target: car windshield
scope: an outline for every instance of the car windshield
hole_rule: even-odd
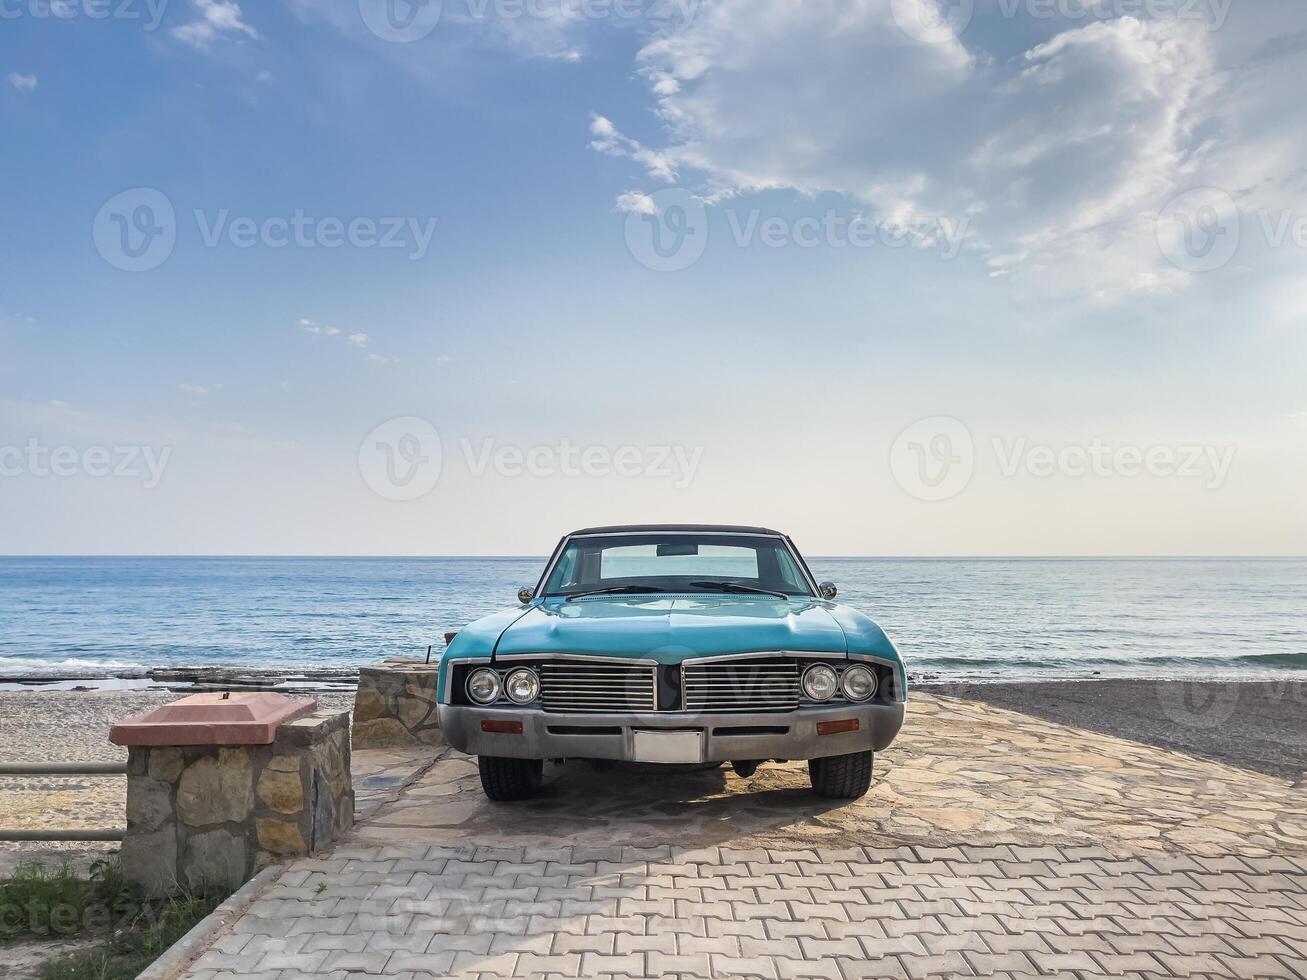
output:
[[[546,596],[573,596],[585,593],[615,592],[620,593],[658,592],[736,594],[775,593],[787,596],[813,596],[809,583],[785,540],[775,536],[693,532],[590,535],[570,539],[550,571],[542,593]]]

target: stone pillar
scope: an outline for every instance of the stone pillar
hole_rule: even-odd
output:
[[[436,746],[444,744],[437,714],[437,688],[438,666],[420,660],[392,659],[377,665],[360,669],[353,718],[353,741],[358,748],[373,748],[423,744]]]
[[[278,725],[272,744],[246,745],[130,746],[129,750],[126,835],[122,850],[123,873],[153,897],[212,886],[233,891],[265,866],[281,858],[310,854],[325,848],[352,825],[354,814],[348,712],[319,711]]]

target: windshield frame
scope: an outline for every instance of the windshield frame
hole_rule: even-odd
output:
[[[629,537],[634,539],[664,536],[671,534],[737,538],[762,538],[778,541],[790,556],[801,574],[808,592],[787,597],[793,599],[814,599],[820,596],[816,581],[806,562],[787,535],[727,530],[684,530],[680,531],[658,530],[622,530],[624,531],[587,534],[570,534],[561,539],[550,558],[536,585],[535,594],[538,599],[567,599],[568,593],[558,592],[550,594],[545,592],[545,585],[570,544],[574,541],[592,537]],[[748,593],[735,593],[704,591],[702,595],[729,595],[733,597],[747,597]],[[649,592],[653,597],[663,593]]]

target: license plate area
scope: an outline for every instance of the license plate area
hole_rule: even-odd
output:
[[[652,730],[633,730],[633,757],[636,762],[675,764],[682,763],[702,763],[704,754],[702,730],[680,731]]]

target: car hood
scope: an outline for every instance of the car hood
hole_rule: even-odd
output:
[[[758,597],[696,595],[692,596],[644,596],[589,598],[567,601],[551,599],[535,605],[504,630],[495,649],[495,656],[550,653],[646,659],[675,664],[685,659],[726,654],[781,651],[843,656],[848,651],[844,630],[829,610],[818,600],[786,600]]]

